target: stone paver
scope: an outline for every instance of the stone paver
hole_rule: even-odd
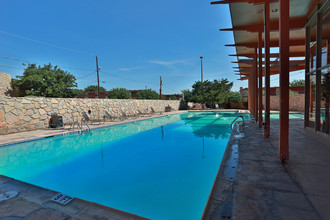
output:
[[[330,219],[330,171],[330,140],[314,133],[304,127],[302,119],[290,119],[290,160],[283,164],[279,161],[277,154],[278,152],[279,120],[271,120],[271,137],[267,139],[263,137],[263,128],[258,128],[257,124],[253,123],[248,123],[241,131],[246,135],[242,138],[238,139],[232,134],[229,142],[206,208],[204,211],[203,219],[239,219],[247,220],[251,219],[304,219],[308,220],[313,219]],[[238,162],[234,165],[230,162],[232,153],[233,146],[238,146]],[[232,172],[234,177],[230,182],[230,178],[226,177],[226,170],[236,167]]]
[[[232,214],[233,219],[330,219],[330,213],[328,209],[330,202],[330,175],[329,171],[330,167],[330,141],[324,138],[314,134],[303,128],[303,120],[299,119],[290,119],[290,159],[287,163],[283,164],[279,161],[277,154],[278,150],[279,120],[271,120],[271,137],[267,139],[263,137],[263,130],[254,124],[244,128],[245,137],[239,140],[239,163],[237,174],[237,179],[235,185]]]

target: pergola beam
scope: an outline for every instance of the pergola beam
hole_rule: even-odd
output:
[[[258,42],[250,42],[248,43],[243,43],[231,44],[227,44],[224,46],[240,47],[257,48],[258,46]],[[305,39],[291,39],[290,42],[290,46],[304,46],[305,44]],[[279,41],[276,41],[272,40],[274,41],[269,41],[269,46],[272,47],[279,47]],[[262,42],[263,44],[263,48],[264,46],[264,42]]]
[[[305,64],[306,60],[305,62],[305,58],[304,60],[292,60],[290,61],[290,65],[301,65]],[[243,64],[252,65],[253,63],[253,62],[241,60],[237,61],[232,61],[232,63]],[[280,61],[270,61],[270,64],[279,65],[280,63]],[[264,60],[262,63],[265,64]]]
[[[219,29],[221,30],[219,31],[240,31],[257,32],[264,31],[264,24],[256,24],[254,25],[247,25],[237,26],[230,28]],[[301,29],[305,27],[306,23],[306,18],[297,18],[295,19],[290,19],[289,23],[290,27],[290,30]],[[270,24],[270,31],[278,31],[279,29],[279,21],[277,20],[273,20]]]
[[[259,4],[272,2],[276,2],[279,0],[222,0],[220,1],[215,1],[210,3],[213,4],[222,4],[239,3],[244,3]]]
[[[289,52],[288,56],[289,55],[291,57],[305,57],[305,52]],[[238,56],[244,57],[253,58],[254,54],[250,53],[243,53],[239,54],[231,54],[228,56],[233,56],[240,57]],[[280,54],[278,53],[270,53],[270,57],[273,58],[279,58],[280,56]],[[262,57],[264,57],[264,54],[262,54]]]

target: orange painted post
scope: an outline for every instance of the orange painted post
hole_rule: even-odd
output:
[[[308,127],[309,125],[309,114],[310,96],[310,75],[307,74],[310,72],[310,32],[310,28],[308,25],[306,28],[306,33],[305,52],[305,108],[304,123],[304,127]]]
[[[280,41],[280,128],[279,147],[279,151],[278,155],[280,160],[283,162],[289,159],[289,21],[289,0],[280,0],[279,3],[280,7],[279,14],[280,14],[279,23],[280,31],[279,29]]]
[[[262,66],[262,32],[259,32],[258,35],[259,49],[258,54],[259,52],[259,68],[258,66],[259,72],[259,96],[258,94],[259,102],[259,106],[258,110],[259,116],[258,122],[259,120],[259,126],[261,129],[263,120],[262,113],[263,108],[262,103],[262,75],[263,71]]]
[[[312,113],[314,108],[313,99],[313,95],[315,99],[315,95],[313,91],[313,87],[311,83],[310,85],[310,97],[309,95],[310,99],[310,106],[309,104],[310,109],[310,113]],[[314,62],[313,51],[311,51],[311,69],[315,68],[314,67]]]
[[[315,122],[315,131],[320,131],[321,125],[321,77],[321,70],[318,69],[321,68],[322,61],[321,63],[322,55],[322,12],[318,11],[317,14],[317,19],[316,48],[316,72],[315,95]],[[319,10],[320,6],[320,4],[318,8]]]
[[[264,135],[267,139],[270,135],[270,44],[269,46],[270,38],[270,17],[269,12],[270,14],[269,8],[269,4],[268,2],[264,4],[264,29],[265,59],[265,118]]]
[[[255,114],[254,116],[257,123],[258,121],[258,63],[257,58],[258,60],[257,48],[255,48],[254,63],[253,62],[254,68],[255,84],[254,97],[255,95]]]

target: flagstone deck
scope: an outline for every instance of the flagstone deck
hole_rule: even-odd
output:
[[[309,129],[303,129],[303,119],[290,119],[290,160],[283,164],[279,161],[277,156],[278,148],[279,126],[279,120],[271,120],[271,137],[267,139],[263,137],[263,129],[258,128],[256,124],[249,124],[243,128],[244,138],[238,139],[232,139],[229,146],[237,144],[238,152],[238,159],[237,168],[234,180],[228,184],[228,179],[224,178],[225,174],[217,178],[217,185],[225,185],[220,188],[214,187],[215,189],[210,198],[209,206],[206,211],[205,219],[222,219],[227,218],[248,220],[253,219],[330,219],[330,171],[330,140],[322,135],[317,135]]]

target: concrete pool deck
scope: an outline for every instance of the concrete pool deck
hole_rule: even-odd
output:
[[[238,153],[238,159],[237,168],[234,180],[228,184],[228,180],[223,179],[217,183],[224,185],[221,189],[217,188],[211,197],[212,203],[207,209],[205,219],[223,219],[227,218],[248,220],[251,219],[330,219],[330,211],[329,207],[330,201],[330,140],[322,135],[316,135],[309,129],[304,129],[304,121],[301,119],[290,119],[290,160],[283,164],[278,160],[277,151],[278,153],[279,120],[271,120],[271,135],[268,139],[263,137],[263,128],[259,128],[255,123],[247,125],[242,131],[245,135],[243,138],[231,140],[233,146],[237,143]]]

